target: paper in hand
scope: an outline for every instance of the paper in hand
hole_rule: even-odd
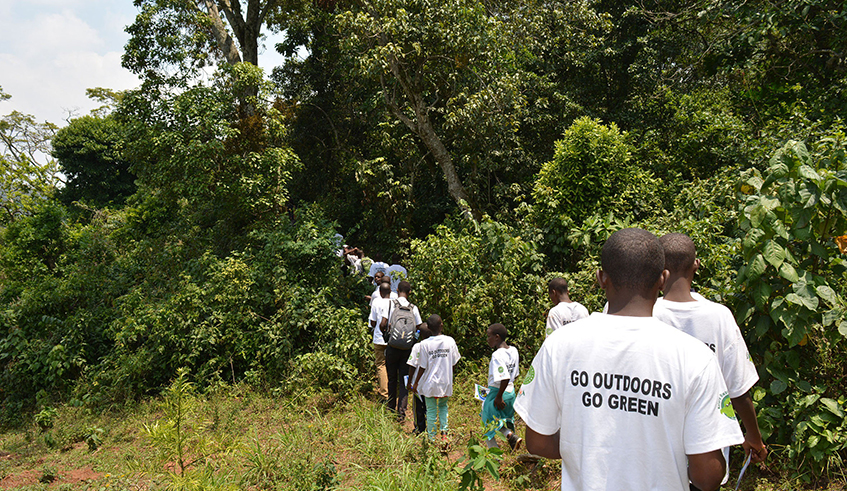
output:
[[[735,489],[736,491],[739,489],[741,480],[745,473],[748,467],[751,462],[752,455],[752,451],[747,457],[747,458],[739,474],[737,482]]]

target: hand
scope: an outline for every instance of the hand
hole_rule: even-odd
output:
[[[495,397],[494,404],[495,408],[499,410],[503,410],[504,409],[506,405],[501,396],[499,394]]]
[[[764,444],[760,439],[753,441],[751,440],[749,435],[745,435],[745,440],[742,445],[746,455],[751,455],[751,463],[759,463],[764,461],[768,453],[767,447]]]

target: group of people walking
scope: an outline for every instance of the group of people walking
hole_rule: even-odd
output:
[[[515,411],[526,424],[526,449],[536,456],[562,460],[562,490],[611,489],[716,489],[728,480],[728,447],[741,443],[749,462],[762,462],[766,455],[750,391],[759,378],[741,333],[730,310],[693,292],[691,286],[700,263],[692,240],[683,234],[669,234],[659,238],[644,230],[633,228],[615,232],[603,246],[597,280],[608,298],[604,312],[589,314],[587,308],[570,299],[566,280],[557,277],[547,284],[552,307],[547,314],[544,341],[517,391],[514,386],[519,374],[519,353],[508,343],[508,328],[498,323],[487,327],[486,339],[493,352],[489,365],[488,390],[481,414],[489,446],[497,445],[495,436],[500,431],[514,450],[523,442],[514,429]],[[410,282],[399,280],[395,299],[388,281],[375,277],[378,287],[372,296],[370,316],[381,396],[400,421],[405,418],[409,392],[423,397],[415,397],[415,431],[444,439],[448,428],[448,400],[453,390],[453,368],[460,357],[455,341],[444,333],[441,317],[432,314],[424,323],[417,308],[409,302]],[[747,433],[739,428],[739,417]]]

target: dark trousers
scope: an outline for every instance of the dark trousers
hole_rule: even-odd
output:
[[[404,420],[408,402],[408,394],[405,379],[409,371],[408,360],[411,350],[403,350],[388,346],[385,351],[385,361],[388,374],[388,408],[397,412],[398,420]]]
[[[422,396],[416,395],[418,394],[413,394],[415,417],[415,431],[417,434],[426,432],[427,423],[426,420],[426,406],[425,401]]]

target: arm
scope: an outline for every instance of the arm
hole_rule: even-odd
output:
[[[497,394],[493,403],[496,409],[501,410],[505,408],[505,403],[502,398],[508,386],[509,379],[505,379],[500,382],[500,388],[498,394]]]
[[[550,459],[561,459],[560,448],[559,450],[560,435],[559,431],[552,435],[544,435],[537,433],[527,425],[525,437],[526,448],[529,453]]]
[[[763,462],[767,455],[768,451],[762,439],[751,395],[748,390],[746,393],[739,397],[731,399],[732,406],[739,417],[744,426],[745,432],[745,440],[742,445],[746,455],[752,454],[751,462],[756,463]]]
[[[721,450],[719,449],[713,451],[701,454],[688,455],[688,464],[689,478],[694,486],[703,491],[715,491],[719,489],[721,481],[725,475],[726,465]]]
[[[415,376],[415,374],[417,367],[411,367],[409,372],[408,379],[407,387],[407,391],[411,392],[415,392],[416,391],[412,388],[416,389],[416,384],[413,388],[413,381]]]
[[[385,333],[387,329],[386,330],[388,323],[388,319],[385,317],[383,317],[380,322],[380,326],[379,324],[380,330],[384,333]]]
[[[411,388],[413,392],[417,393],[417,390],[419,382],[426,368],[418,367],[417,371],[417,375],[415,379],[414,383]],[[411,381],[411,376],[410,379]]]

